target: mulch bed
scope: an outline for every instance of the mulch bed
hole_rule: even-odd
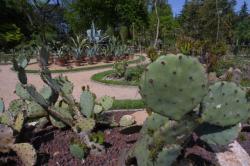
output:
[[[38,156],[37,165],[40,166],[44,165],[53,166],[77,166],[81,165],[86,166],[118,166],[118,162],[125,150],[130,148],[135,142],[139,138],[139,133],[132,134],[128,135],[124,135],[120,133],[120,128],[115,128],[111,129],[104,129],[105,139],[106,153],[102,155],[98,156],[88,155],[86,159],[82,161],[72,156],[69,150],[69,143],[72,138],[76,138],[76,134],[70,130],[66,130],[50,129],[43,133],[39,135],[34,136],[30,139],[37,151]],[[8,154],[0,154],[0,165],[13,166],[23,166],[20,160],[13,152]],[[116,122],[117,121],[118,123],[121,116],[127,114],[131,114],[131,112],[114,112]]]
[[[83,165],[84,166],[120,166],[119,161],[124,154],[127,149],[131,148],[136,141],[140,137],[139,133],[129,134],[131,135],[125,135],[120,133],[121,128],[107,128],[103,129],[105,138],[106,153],[100,156],[88,155],[86,159],[82,161],[72,156],[69,150],[69,143],[72,138],[77,138],[76,134],[69,129],[61,130],[55,129],[50,126],[48,129],[28,139],[33,144],[37,151],[38,158],[37,162],[37,166],[75,166]],[[23,166],[21,160],[16,156],[14,152],[7,154],[0,154],[0,166]],[[241,145],[247,152],[250,156],[250,126],[244,127],[238,139],[238,141]],[[115,115],[114,116],[117,123],[122,115],[134,113],[132,112],[116,112],[111,114]],[[200,149],[197,150],[195,147],[190,150],[200,151]],[[206,152],[203,156],[209,156]],[[206,157],[207,161],[212,160]]]

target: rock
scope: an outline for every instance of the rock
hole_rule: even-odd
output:
[[[125,116],[121,116],[123,117],[121,118],[119,124],[121,125],[119,126],[125,127],[133,125],[135,122],[135,120],[133,116],[129,115],[123,115]]]
[[[219,77],[218,79],[216,72],[210,72],[208,75],[208,81],[211,85],[212,84],[216,82],[219,81]]]
[[[143,125],[144,122],[148,116],[148,113],[145,111],[138,111],[130,115],[134,117],[136,125]]]
[[[235,141],[228,146],[230,147],[228,151],[216,153],[216,157],[218,161],[219,165],[224,166],[250,166],[250,158],[248,154],[237,141]]]

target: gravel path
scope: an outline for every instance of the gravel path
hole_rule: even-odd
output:
[[[90,87],[91,91],[95,93],[97,97],[100,97],[106,95],[113,97],[117,99],[140,99],[141,97],[139,93],[138,92],[138,88],[136,87],[111,86],[97,83],[91,81],[91,76],[97,73],[102,72],[108,70],[110,70],[110,68],[106,68],[104,69],[98,69],[94,70],[86,71],[71,73],[66,73],[63,75],[68,76],[69,80],[73,82],[75,87],[74,88],[73,94],[76,99],[79,99],[81,92],[81,87],[85,85],[85,86],[88,85]],[[6,106],[7,107],[12,100],[18,98],[14,93],[15,88],[16,84],[18,81],[16,73],[11,70],[11,65],[0,65],[0,97],[3,98]],[[39,89],[42,88],[44,84],[40,78],[41,77],[37,74],[28,74],[28,82],[34,85]],[[53,76],[57,76],[59,74],[53,74]]]

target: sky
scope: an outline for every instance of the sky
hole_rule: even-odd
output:
[[[174,15],[176,15],[180,14],[180,12],[182,9],[183,5],[185,1],[186,0],[168,0],[169,4],[173,7],[172,8]],[[235,10],[238,11],[239,11],[239,10],[244,2],[245,1],[248,3],[248,9],[250,9],[250,0],[241,0],[237,0],[237,4]]]

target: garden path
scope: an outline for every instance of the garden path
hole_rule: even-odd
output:
[[[103,69],[95,69],[87,71],[68,73],[63,74],[68,77],[68,79],[74,83],[74,89],[73,94],[76,99],[79,99],[81,92],[81,87],[84,86],[88,85],[90,87],[91,91],[95,93],[97,97],[97,98],[106,95],[113,97],[117,99],[140,99],[141,97],[138,91],[138,88],[136,87],[111,86],[93,82],[91,79],[91,76],[97,73],[101,72],[112,69],[110,68],[107,68]],[[0,98],[3,98],[6,106],[7,107],[12,100],[18,98],[14,93],[15,88],[16,84],[18,81],[16,73],[11,70],[11,65],[0,65]],[[29,83],[35,85],[38,89],[42,88],[44,84],[40,78],[39,74],[27,74]],[[58,74],[53,74],[53,76],[56,76],[60,74]]]

